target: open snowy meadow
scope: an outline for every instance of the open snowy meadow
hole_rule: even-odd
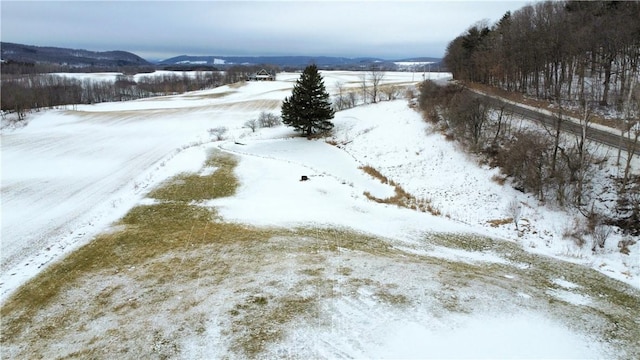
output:
[[[299,74],[281,73],[274,82],[250,82],[179,95],[43,111],[29,115],[27,127],[2,129],[1,214],[2,218],[0,296],[2,304],[1,358],[460,358],[640,358],[640,244],[631,245],[629,256],[617,251],[621,234],[612,234],[604,249],[595,254],[562,236],[578,216],[539,204],[534,198],[492,180],[500,171],[483,166],[432,129],[404,99],[360,106],[335,113],[333,135],[309,141],[283,126],[252,130],[243,125],[265,111],[279,115],[281,102],[289,94]],[[322,72],[327,90],[335,94],[338,87],[360,89],[363,72]],[[405,87],[423,81],[423,73],[386,73],[382,83]],[[508,218],[515,199],[523,208],[518,231]],[[448,74],[427,74],[446,82]],[[393,199],[405,198],[405,207],[395,205]]]

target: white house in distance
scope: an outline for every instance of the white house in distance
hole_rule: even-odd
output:
[[[261,69],[261,70],[255,73],[250,75],[247,77],[247,81],[273,81],[275,80],[275,76],[271,74],[266,70],[265,69]]]

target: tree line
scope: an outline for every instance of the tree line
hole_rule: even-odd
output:
[[[593,102],[601,106],[613,106],[619,111],[623,110],[624,101],[630,92],[640,73],[640,1],[545,1],[526,6],[512,13],[508,11],[494,26],[482,22],[473,26],[449,43],[443,61],[456,79],[482,83],[561,103],[578,104]]]
[[[24,75],[9,78],[5,76],[1,83],[1,110],[8,112],[15,112],[21,120],[29,111],[56,107],[73,104],[89,104],[114,101],[123,101],[155,96],[172,94],[214,87],[221,85],[223,78],[219,73],[197,73],[192,75],[184,74],[169,74],[145,76],[135,80],[133,76],[125,75],[117,75],[115,81],[80,79],[60,75],[46,74]]]
[[[35,62],[10,60],[3,60],[2,65],[0,68],[0,73],[4,75],[46,74],[49,73],[86,73],[109,72],[116,72],[126,74],[151,73],[157,70],[153,65],[135,65],[113,66],[98,65],[80,66],[76,66],[64,64],[44,62]]]
[[[89,104],[105,102],[134,100],[147,97],[168,95],[212,88],[227,84],[245,80],[248,75],[264,67],[274,72],[279,69],[269,66],[243,66],[239,65],[230,67],[227,71],[203,71],[172,73],[158,75],[152,74],[136,78],[132,75],[117,74],[115,81],[87,79],[82,80],[75,78],[54,74],[26,73],[14,75],[10,74],[3,75],[0,85],[0,96],[1,110],[10,113],[16,113],[19,120],[24,119],[25,115],[30,111],[74,104]]]

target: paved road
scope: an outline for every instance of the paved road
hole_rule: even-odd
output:
[[[556,119],[553,116],[521,106],[517,105],[480,93],[474,91],[475,94],[486,99],[497,106],[505,106],[505,109],[511,112],[522,116],[528,119],[540,122],[555,130]],[[622,146],[622,150],[624,151],[633,146],[632,142],[625,138],[622,143],[619,135],[592,127],[588,127],[587,132],[587,138],[591,140],[617,149]],[[582,129],[581,125],[569,120],[564,120],[561,125],[561,130],[578,135],[582,133]],[[635,155],[640,156],[640,144],[636,144]]]

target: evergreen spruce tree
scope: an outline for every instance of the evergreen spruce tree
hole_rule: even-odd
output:
[[[294,127],[296,131],[301,131],[303,136],[310,136],[318,132],[324,132],[332,129],[334,125],[330,121],[334,116],[334,111],[329,100],[329,95],[326,90],[321,76],[316,65],[309,65],[305,69],[301,76],[297,81],[293,88],[292,95],[284,100],[282,107],[282,122],[287,125]]]

